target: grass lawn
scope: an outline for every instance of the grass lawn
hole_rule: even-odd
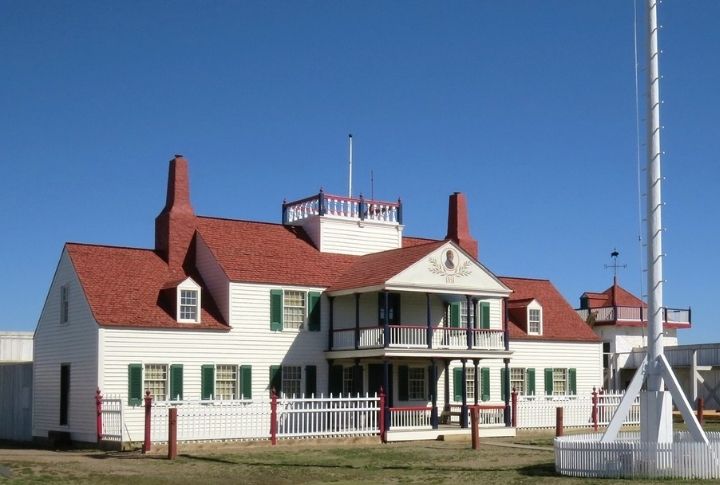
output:
[[[0,485],[7,483],[176,483],[211,484],[218,483],[271,484],[330,483],[340,484],[361,483],[397,483],[401,484],[462,483],[502,484],[515,483],[609,484],[618,483],[649,484],[658,481],[626,480],[584,480],[555,476],[551,432],[524,432],[514,439],[490,439],[483,441],[479,451],[470,450],[469,441],[399,443],[382,445],[372,440],[358,442],[326,441],[286,441],[273,448],[265,443],[234,443],[215,445],[180,445],[178,460],[170,462],[160,453],[144,456],[135,452],[101,452],[92,450],[54,451],[0,447]],[[720,430],[720,424],[711,424],[706,429],[715,431]],[[669,481],[665,483],[691,483],[695,482]],[[526,447],[510,447],[511,443]]]

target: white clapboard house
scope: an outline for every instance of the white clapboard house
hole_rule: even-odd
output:
[[[386,389],[388,410],[432,408],[432,423],[465,420],[467,404],[507,405],[509,387],[550,399],[589,393],[602,382],[602,343],[548,280],[496,276],[478,260],[477,242],[470,236],[465,199],[459,192],[450,196],[447,235],[444,241],[404,236],[401,202],[382,202],[320,194],[282,205],[282,223],[275,223],[196,216],[190,202],[187,160],[179,156],[170,161],[166,206],[155,220],[155,248],[139,248],[70,243],[65,244],[35,333],[34,368],[33,436],[43,440],[51,432],[69,432],[74,441],[96,442],[95,390],[121,396],[125,407],[124,441],[142,440],[142,396],[148,389],[156,400],[241,400],[266,399],[272,387],[286,395],[371,393]]]

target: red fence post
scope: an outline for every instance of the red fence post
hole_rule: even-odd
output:
[[[593,429],[596,433],[598,430],[598,394],[596,389],[594,386],[592,394],[592,412],[591,416],[592,416]]]
[[[700,398],[697,398],[697,418],[700,425],[704,425],[704,401],[702,397],[698,397]]]
[[[471,423],[472,449],[476,451],[479,447],[479,408],[476,406],[471,406]]]
[[[387,443],[386,435],[385,420],[385,402],[386,398],[385,393],[383,388],[381,386],[379,396],[379,415],[378,413],[379,426],[381,443]]]
[[[173,407],[169,409],[168,432],[168,459],[173,460],[177,457],[177,408]]]
[[[564,407],[556,407],[556,431],[555,436],[560,437],[564,435]]]
[[[96,421],[97,439],[97,443],[100,444],[102,437],[102,396],[101,392],[99,388],[97,388],[96,393]]]
[[[145,403],[145,420],[144,441],[142,449],[143,454],[147,453],[151,451],[151,422],[152,402],[153,398],[149,390],[146,390],[146,394],[144,399]]]
[[[511,410],[511,426],[516,429],[517,426],[517,410],[518,398],[518,394],[515,388],[512,389],[511,398],[512,407]]]
[[[271,444],[276,446],[277,442],[277,395],[274,387],[271,391],[271,421],[270,426]]]

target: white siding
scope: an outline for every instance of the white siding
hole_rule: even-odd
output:
[[[205,243],[199,235],[196,237],[196,266],[207,288],[226,322],[229,322],[229,280]]]
[[[33,353],[33,336],[32,332],[2,332],[0,335],[0,362],[28,362],[32,361]]]
[[[34,340],[33,391],[33,436],[46,437],[49,430],[69,431],[73,440],[88,442],[96,442],[95,410],[95,394],[98,382],[97,367],[98,329],[68,254],[64,249],[36,329]],[[68,426],[59,426],[60,386],[60,364],[70,364],[70,392]],[[67,284],[69,295],[69,318],[68,323],[60,324],[60,287]]]
[[[319,243],[315,241],[321,252],[361,255],[400,248],[402,243],[402,226],[395,224],[366,221],[356,221],[344,219],[337,219],[330,216],[320,217]],[[315,230],[310,233],[316,234]]]

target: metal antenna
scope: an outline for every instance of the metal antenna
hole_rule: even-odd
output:
[[[374,174],[372,168],[371,171],[371,200],[374,200]]]
[[[353,162],[353,153],[352,134],[348,134],[349,144],[349,173],[348,194],[348,198],[352,198],[352,176],[353,168],[352,170]]]

